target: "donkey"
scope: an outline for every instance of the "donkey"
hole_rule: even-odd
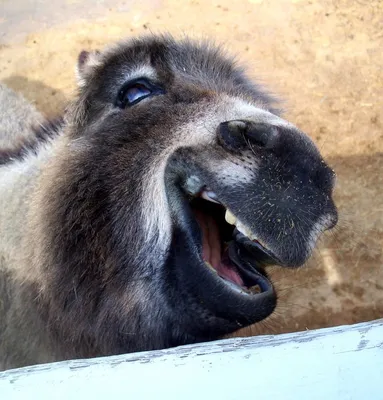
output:
[[[319,236],[337,223],[337,212],[332,197],[335,176],[309,137],[281,117],[276,99],[251,79],[229,56],[212,44],[188,39],[178,40],[166,35],[151,35],[123,41],[100,52],[82,52],[78,59],[78,95],[67,108],[63,117],[53,122],[42,122],[42,116],[20,97],[2,86],[0,115],[0,283],[0,368],[5,369],[39,363],[157,349],[216,339],[268,317],[275,308],[278,296],[265,270],[266,266],[298,267],[308,259]]]

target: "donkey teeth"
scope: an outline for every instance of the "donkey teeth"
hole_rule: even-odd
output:
[[[229,224],[234,225],[235,225],[238,231],[248,238],[253,241],[257,241],[259,243],[264,247],[266,247],[251,231],[251,230],[239,221],[237,219],[229,210],[226,210],[225,219]]]
[[[225,218],[226,222],[230,224],[231,225],[235,225],[237,220],[237,218],[227,209],[225,214]]]
[[[244,225],[239,221],[237,219],[229,209],[226,209],[225,218],[226,222],[232,225],[236,226],[236,227],[240,232],[251,240],[255,240],[259,242],[259,243],[263,245],[257,238],[257,237],[252,234],[251,230]],[[212,191],[208,189],[206,189],[200,193],[200,197],[201,197],[206,200],[216,203],[220,204],[215,193]]]
[[[257,237],[253,234],[252,233],[246,226],[239,222],[237,222],[236,227],[238,231],[239,231],[246,236],[252,241],[256,241],[257,242],[265,248],[267,248],[267,246]]]
[[[237,230],[247,237],[251,240],[255,240],[256,238],[252,233],[249,228],[248,229],[245,225],[238,221],[236,224],[236,226]]]

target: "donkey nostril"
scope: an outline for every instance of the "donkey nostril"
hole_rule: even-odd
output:
[[[261,147],[273,148],[275,146],[277,137],[279,136],[279,132],[277,127],[269,124],[263,123],[251,123],[248,128],[245,135],[252,143],[257,145]]]
[[[234,120],[221,123],[218,128],[218,139],[223,145],[231,150],[239,150],[246,146],[246,143],[244,138],[246,133],[247,127],[247,123],[243,121],[239,120]]]
[[[228,148],[232,150],[239,150],[250,145],[254,145],[268,149],[272,149],[277,146],[279,135],[279,131],[277,127],[270,124],[243,120],[232,120],[220,124],[218,130],[218,136],[220,141]]]
[[[239,120],[235,120],[233,121],[228,121],[227,124],[229,130],[233,133],[241,135],[242,134],[246,132],[248,125],[246,122]]]

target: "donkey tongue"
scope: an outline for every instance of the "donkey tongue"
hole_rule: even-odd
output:
[[[236,268],[231,262],[227,254],[227,250],[223,251],[222,250],[220,234],[218,226],[213,217],[199,210],[195,210],[194,212],[202,232],[202,237],[203,257],[204,261],[209,263],[217,272],[219,276],[241,286],[245,285]]]

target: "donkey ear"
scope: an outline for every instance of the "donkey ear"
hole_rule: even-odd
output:
[[[81,51],[79,55],[77,60],[76,71],[77,81],[79,86],[83,86],[85,85],[93,70],[96,67],[101,64],[101,54],[99,50],[96,50],[91,52],[85,51]]]

